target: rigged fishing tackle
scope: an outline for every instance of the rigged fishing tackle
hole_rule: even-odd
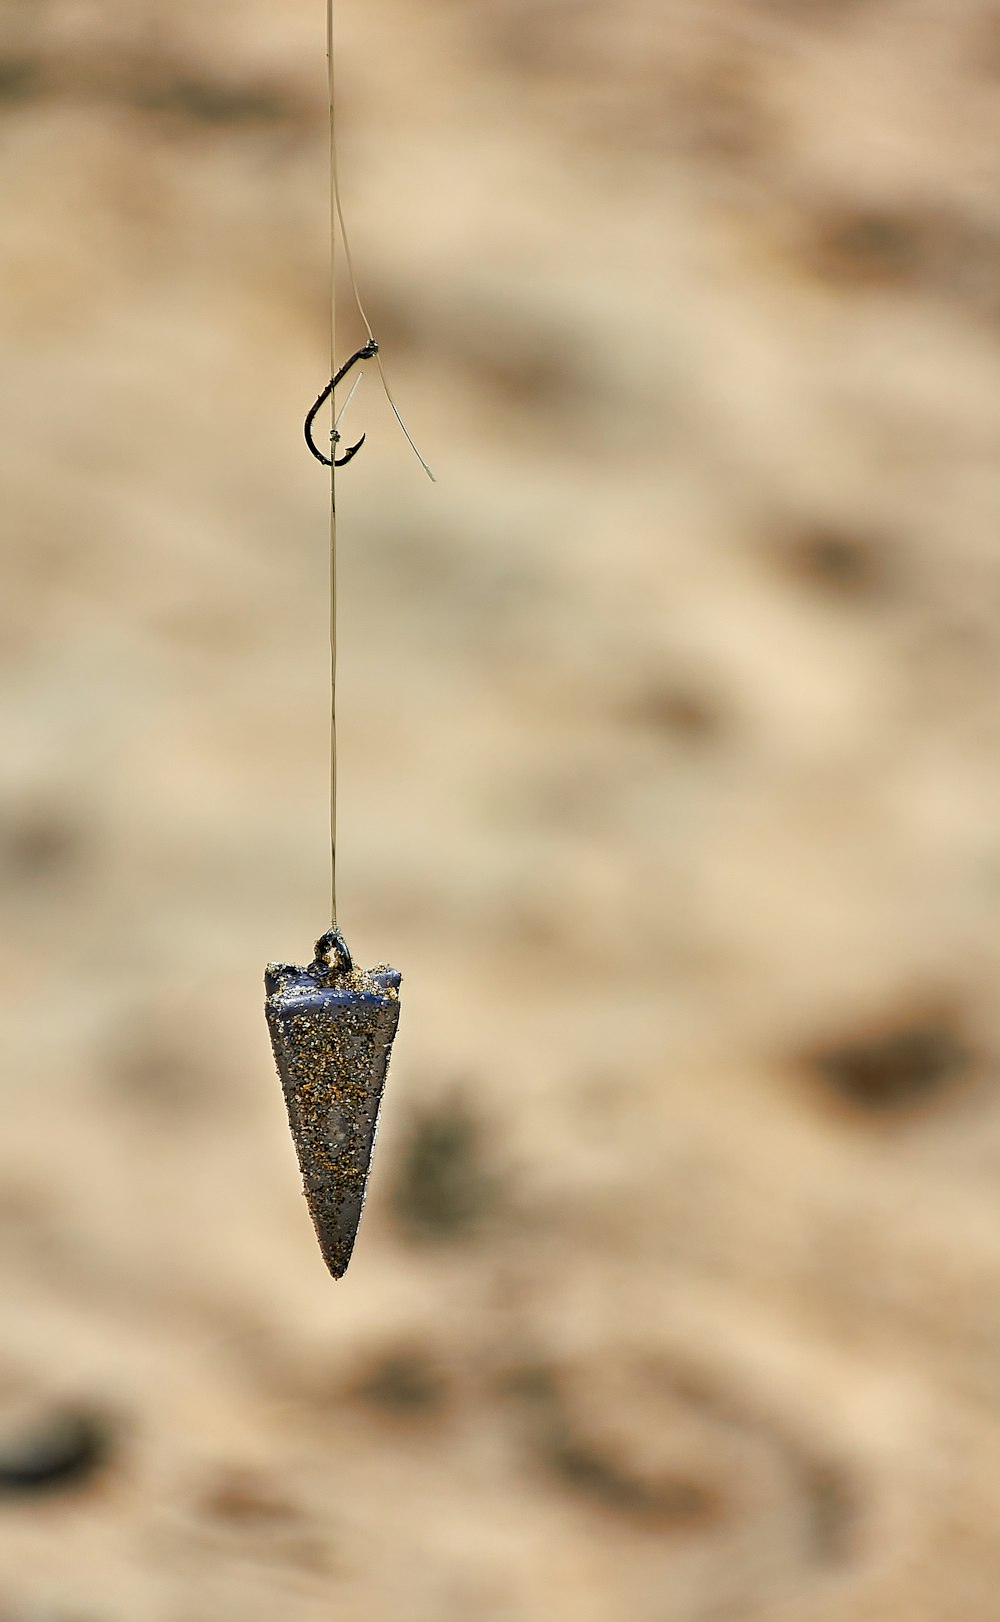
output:
[[[435,477],[414,443],[393,398],[379,351],[358,292],[339,195],[334,130],[333,0],[327,0],[327,49],[329,78],[331,228],[337,226],[357,310],[367,333],[367,340],[335,373],[305,416],[304,435],[310,454],[330,470],[331,832],[331,927],[317,941],[313,960],[307,966],[271,962],[265,970],[265,1013],[308,1206],[324,1260],[334,1278],[342,1277],[350,1261],[362,1212],[388,1064],[399,1016],[400,973],[384,964],[367,971],[356,967],[336,921],[336,506],[334,495],[336,471],[351,462],[365,443],[365,434],[338,455],[340,415],[334,416],[328,457],[315,440],[316,417],[351,371],[363,360],[374,359],[383,391],[395,419],[430,481]],[[335,351],[336,326],[334,256],[331,250],[331,348]]]
[[[398,1022],[400,973],[384,964],[367,971],[357,968],[336,924],[317,940],[313,962],[305,966],[273,962],[265,969],[265,1013],[307,1204],[323,1258],[333,1278],[342,1277],[350,1261],[363,1208],[390,1053]],[[308,449],[331,470],[348,464],[364,444],[364,435],[340,457],[326,457],[315,443],[312,432],[317,414],[355,365],[378,354],[378,343],[372,336],[338,371],[310,409],[303,428]],[[332,448],[341,439],[335,423],[331,433]]]
[[[323,1257],[333,1278],[342,1277],[350,1261],[362,1213],[391,1048],[398,1024],[400,972],[383,964],[367,971],[356,967],[336,923],[317,941],[313,961],[305,966],[271,962],[265,970],[265,1012],[308,1207]],[[333,376],[306,415],[303,434],[311,454],[333,472],[349,463],[365,443],[365,434],[337,457],[340,435],[336,419],[331,432],[331,456],[326,456],[314,440],[314,425],[319,412],[358,362],[378,357],[378,343],[370,333],[368,339]],[[331,594],[331,651],[335,670],[335,597]],[[389,403],[410,440],[381,373]],[[335,780],[335,727],[331,745]],[[332,826],[336,799],[331,793]]]

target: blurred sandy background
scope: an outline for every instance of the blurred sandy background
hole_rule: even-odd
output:
[[[4,888],[0,1374],[0,1622],[993,1622],[1000,1613],[1000,573],[1000,7],[988,0],[441,0],[340,5],[341,166],[358,270],[403,411],[440,481],[427,484],[367,376],[345,426],[370,435],[342,490],[342,922],[357,957],[402,968],[405,998],[369,1207],[348,1280],[330,1284],[311,1237],[261,1013],[264,960],[307,959],[326,912],[325,478],[301,445],[301,417],[326,376],[325,25],[320,1],[5,0],[0,8],[3,642],[0,850]]]

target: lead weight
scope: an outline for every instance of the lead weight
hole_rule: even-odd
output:
[[[323,1257],[333,1277],[341,1278],[350,1260],[362,1212],[391,1047],[399,1017],[400,972],[382,965],[370,970],[357,969],[339,931],[332,929],[317,942],[315,960],[306,967],[271,963],[265,971],[265,1011],[308,1206]]]

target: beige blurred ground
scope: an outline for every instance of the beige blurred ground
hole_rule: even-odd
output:
[[[0,847],[4,894],[0,1430],[16,1437],[68,1403],[108,1415],[111,1461],[74,1490],[0,1498],[0,1619],[16,1622],[994,1622],[1000,1614],[1000,555],[1000,8],[989,0],[366,1],[340,7],[342,171],[358,266],[401,404],[440,481],[426,483],[367,377],[349,419],[370,438],[342,487],[342,921],[357,956],[399,964],[406,993],[370,1206],[348,1280],[331,1285],[312,1242],[261,1017],[263,961],[305,957],[325,923],[325,479],[301,446],[300,418],[325,375],[324,21],[319,0],[139,6],[124,0],[5,0],[0,11],[3,651]]]

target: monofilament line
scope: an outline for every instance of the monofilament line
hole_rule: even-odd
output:
[[[337,662],[337,559],[336,508],[336,442],[331,444],[330,493],[329,602],[330,656],[330,793],[331,927],[337,928],[336,858],[337,854],[337,735],[336,712]],[[327,0],[327,51],[328,73],[330,233],[329,263],[330,283],[330,377],[335,376],[337,368],[336,295],[336,246],[339,199],[336,174],[335,90],[333,16],[333,0]],[[331,408],[335,415],[335,401],[331,400]]]
[[[329,117],[330,269],[330,403],[334,421],[330,459],[330,661],[331,675],[330,752],[331,925],[337,926],[336,869],[337,841],[337,739],[336,714],[337,652],[337,576],[336,471],[339,418],[346,411],[360,378],[356,380],[339,415],[336,407],[335,388],[338,379],[336,301],[336,267],[338,247],[341,252],[357,310],[366,331],[368,342],[342,369],[345,373],[359,358],[374,358],[384,394],[397,423],[429,479],[434,482],[434,474],[417,447],[401,415],[389,386],[383,360],[360,296],[341,204],[337,164],[335,62],[333,0],[326,0]],[[306,436],[311,452],[324,462],[327,458],[320,453],[312,437],[312,416],[325,399],[322,394],[306,420]],[[358,443],[349,447],[341,458],[342,465],[350,460],[363,442],[364,436]]]
[[[390,388],[381,352],[375,342],[374,332],[361,299],[341,202],[335,142],[331,148],[331,176],[333,207],[333,232],[339,225],[340,239],[346,268],[356,308],[366,331],[368,340],[376,346],[374,356],[384,394],[398,425],[425,473],[432,482],[436,482],[435,476],[413,439],[399,410]]]

